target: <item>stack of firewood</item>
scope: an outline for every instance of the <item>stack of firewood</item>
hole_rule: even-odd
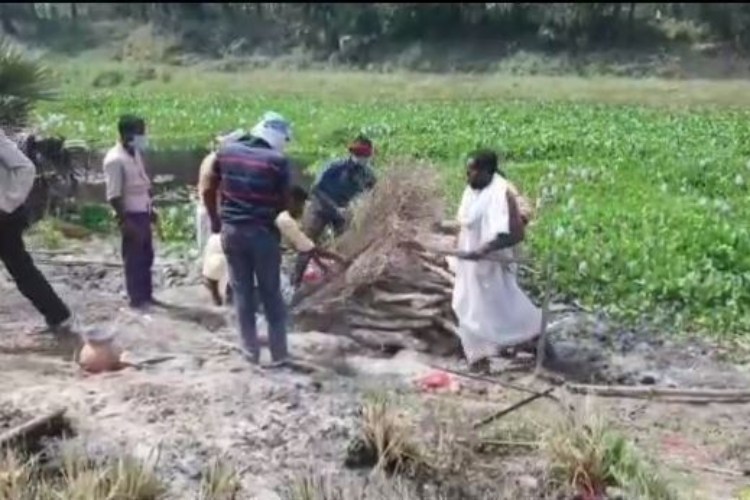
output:
[[[386,265],[372,282],[362,283],[344,297],[325,293],[327,288],[336,289],[343,287],[342,282],[346,282],[346,272],[341,273],[311,292],[307,299],[301,300],[295,311],[298,326],[305,329],[318,329],[344,334],[367,347],[388,352],[392,352],[406,348],[441,355],[457,353],[461,345],[457,336],[457,325],[451,304],[454,277],[445,258],[411,242],[392,249]]]

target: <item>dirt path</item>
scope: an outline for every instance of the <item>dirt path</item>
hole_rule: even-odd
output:
[[[164,289],[158,296],[164,301],[181,306],[182,310],[157,310],[143,317],[123,309],[119,270],[42,267],[85,325],[110,325],[116,320],[119,341],[135,360],[167,355],[174,359],[139,370],[131,369],[101,376],[84,376],[61,352],[43,352],[44,338],[28,334],[41,320],[6,277],[0,278],[0,365],[0,405],[32,413],[66,405],[81,442],[97,454],[126,450],[146,459],[159,447],[158,471],[172,484],[172,498],[193,498],[200,474],[211,456],[224,455],[242,474],[243,485],[250,498],[275,498],[271,492],[284,484],[288,475],[314,469],[346,477],[361,475],[341,467],[346,447],[356,428],[358,404],[364,392],[374,389],[407,395],[414,400],[416,411],[435,398],[415,391],[414,378],[430,371],[428,363],[463,369],[461,360],[432,359],[402,350],[394,359],[375,358],[341,337],[316,333],[297,333],[290,336],[292,351],[332,370],[312,375],[284,371],[270,372],[253,368],[214,338],[235,342],[235,334],[222,310],[208,308],[202,288],[190,284],[190,270],[183,272],[183,284]],[[749,479],[707,470],[711,468],[738,470],[750,468],[750,405],[685,405],[621,399],[600,399],[596,403],[611,420],[624,428],[672,472],[688,498],[731,499]],[[555,324],[555,344],[570,368],[569,376],[584,381],[635,383],[650,377],[655,384],[748,388],[747,370],[715,360],[715,349],[702,344],[639,339],[626,332],[605,331],[601,324],[579,313],[564,313]],[[461,393],[436,397],[480,415],[519,399],[517,392],[482,383],[463,380]],[[539,402],[507,419],[515,424],[523,420],[539,421],[559,410],[548,402]],[[521,383],[533,383],[527,372],[503,377]],[[571,396],[573,404],[581,404],[582,398]],[[92,248],[100,258],[107,252]],[[516,461],[530,458],[519,454]]]

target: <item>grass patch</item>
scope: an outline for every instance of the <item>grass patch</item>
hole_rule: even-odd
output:
[[[63,442],[59,453],[42,461],[41,456],[25,457],[11,450],[4,450],[0,460],[0,499],[15,500],[155,500],[166,498],[169,492],[167,484],[154,472],[158,457],[151,457],[143,461],[127,454],[98,460],[92,459],[85,451]],[[221,458],[213,458],[203,471],[196,496],[190,496],[199,500],[236,500],[242,497],[238,474],[230,464]]]
[[[60,469],[56,470],[42,467],[37,458],[26,459],[6,449],[5,456],[0,465],[0,498],[18,500],[51,500],[55,499],[78,500],[104,500],[117,499],[140,500],[156,500],[164,495],[166,487],[150,468],[135,458],[125,456],[98,463],[94,462],[81,452],[69,450],[64,452]]]
[[[380,394],[373,394],[367,397],[361,408],[361,426],[360,435],[351,442],[348,452],[346,464],[351,467],[371,467],[377,470],[395,474],[413,471],[424,463],[424,457],[421,450],[412,439],[412,429],[406,420],[404,415],[398,412],[392,402],[387,396]]]
[[[584,408],[562,419],[550,430],[545,438],[545,450],[551,462],[551,474],[562,484],[569,485],[588,498],[596,498],[607,493],[608,488],[617,488],[625,492],[625,498],[657,500],[673,500],[677,498],[675,493],[667,482],[660,475],[655,465],[646,459],[630,440],[611,427],[610,423],[584,405]]]
[[[234,500],[238,499],[241,486],[237,472],[230,464],[223,460],[219,459],[213,459],[202,475],[198,498],[200,500]]]

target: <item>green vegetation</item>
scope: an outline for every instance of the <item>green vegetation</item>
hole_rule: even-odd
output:
[[[154,147],[170,149],[207,143],[215,132],[250,125],[267,109],[276,109],[294,121],[296,139],[291,153],[315,159],[315,169],[328,159],[343,153],[346,142],[360,129],[374,138],[381,163],[400,156],[429,159],[440,166],[447,196],[454,208],[463,188],[463,158],[476,146],[494,146],[506,157],[506,172],[530,196],[541,200],[540,218],[530,233],[530,250],[541,263],[553,251],[558,254],[557,292],[626,318],[645,316],[677,329],[699,329],[717,333],[750,332],[750,242],[747,224],[750,208],[747,195],[750,112],[735,109],[646,107],[558,101],[463,99],[449,85],[425,84],[422,99],[400,99],[397,93],[376,99],[356,97],[351,85],[364,83],[356,74],[348,88],[343,74],[327,79],[299,74],[299,79],[320,80],[307,96],[282,84],[278,94],[271,91],[281,79],[256,80],[242,92],[201,91],[199,84],[187,82],[179,88],[160,84],[152,88],[69,93],[63,101],[42,104],[41,115],[48,129],[104,146],[111,142],[117,115],[130,110],[147,116]],[[336,93],[326,97],[319,95],[321,87]],[[298,74],[288,73],[285,79],[294,80]]]
[[[49,69],[39,61],[28,58],[20,49],[4,38],[0,37],[0,124],[11,129],[25,125],[35,103],[40,100],[47,99],[53,96],[53,82]]]
[[[672,486],[661,474],[658,467],[645,457],[644,453],[632,442],[619,432],[613,429],[611,424],[599,414],[592,412],[587,401],[582,408],[555,423],[546,434],[544,441],[545,450],[550,459],[552,476],[562,483],[570,484],[586,498],[595,498],[605,494],[609,488],[615,487],[621,489],[625,498],[659,500],[671,500],[677,498]]]

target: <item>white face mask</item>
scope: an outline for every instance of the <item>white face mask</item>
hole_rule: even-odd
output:
[[[352,156],[352,160],[356,163],[363,166],[369,166],[370,164],[371,158],[368,157]]]
[[[148,146],[148,137],[145,135],[135,135],[133,138],[131,143],[134,148],[141,152],[145,151]]]

